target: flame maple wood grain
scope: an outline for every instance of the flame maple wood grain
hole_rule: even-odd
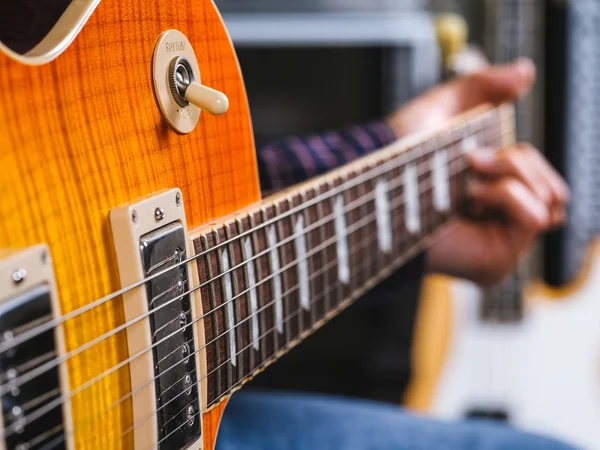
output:
[[[111,208],[169,187],[182,189],[189,227],[193,228],[259,200],[260,192],[246,95],[235,53],[217,10],[210,0],[171,2],[164,0],[102,0],[83,30],[70,47],[54,61],[38,67],[23,65],[0,54],[0,211],[0,248],[21,248],[44,242],[51,246],[62,313],[72,311],[120,288],[108,217]],[[184,136],[174,133],[163,120],[153,94],[150,72],[153,47],[162,30],[178,29],[192,41],[201,70],[203,83],[227,94],[231,107],[225,115],[217,118],[203,113],[196,131]],[[127,365],[71,398],[77,448],[132,448],[132,414],[129,400],[114,404],[131,392]],[[70,389],[78,388],[127,358],[126,336],[124,331],[68,361]],[[67,351],[74,349],[123,323],[122,302],[119,298],[64,324]],[[204,440],[212,445],[224,404],[208,414]]]

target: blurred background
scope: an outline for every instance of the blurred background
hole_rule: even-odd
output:
[[[590,448],[599,448],[600,386],[600,348],[597,344],[600,314],[594,302],[600,298],[584,269],[594,261],[589,253],[600,225],[600,180],[595,174],[600,165],[600,153],[595,148],[600,136],[600,0],[216,0],[235,44],[247,87],[257,147],[284,136],[324,131],[380,118],[449,75],[438,37],[440,14],[452,13],[465,24],[467,46],[457,50],[482,54],[492,63],[503,63],[524,55],[536,61],[539,76],[534,90],[517,105],[517,139],[534,143],[566,178],[573,192],[566,227],[546,237],[519,270],[500,286],[484,292],[458,281],[431,277],[416,295],[394,293],[391,301],[346,313],[298,349],[285,357],[298,375],[283,387],[332,392],[389,401],[442,418],[483,417],[562,437]],[[312,383],[301,356],[302,349],[329,359],[333,354],[357,376],[348,380],[331,379],[327,384]],[[470,330],[489,346],[474,349],[460,346],[462,331]],[[552,286],[564,286],[579,279],[588,281],[563,291],[531,289],[536,279]],[[347,347],[323,348],[318,336],[321,332],[337,336]],[[569,312],[535,305],[558,295],[559,291]],[[352,360],[358,351],[372,354],[368,370],[357,369]],[[272,368],[255,381],[267,385],[277,378]],[[458,301],[475,308],[469,312],[453,309]],[[370,330],[377,330],[376,337],[364,342]]]

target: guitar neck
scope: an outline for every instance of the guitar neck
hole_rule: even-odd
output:
[[[200,281],[208,366],[204,392],[208,405],[213,404],[341,310],[412,257],[425,249],[432,236],[461,209],[467,166],[465,154],[479,147],[499,148],[513,141],[513,110],[509,105],[496,107],[482,107],[458,119],[442,130],[405,139],[332,172],[265,199],[259,204],[197,233],[194,242]]]

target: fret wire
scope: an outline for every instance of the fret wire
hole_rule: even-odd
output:
[[[246,261],[245,264],[249,262],[255,266],[255,271],[262,279],[262,273],[261,269],[262,265],[260,258],[256,256],[260,249],[256,230],[251,233],[253,251],[253,255],[251,259]],[[266,320],[263,314],[259,314],[258,318],[259,320],[259,329],[267,329]],[[261,362],[267,359],[266,346],[260,346]],[[250,223],[251,229],[255,229],[256,225],[254,214],[249,214]],[[259,287],[259,291],[256,290],[256,282],[254,288],[257,293],[262,293],[263,287]],[[260,305],[259,299],[261,296],[257,294],[257,305]],[[252,289],[252,287],[248,286],[248,290]]]
[[[323,318],[329,309],[330,302],[330,295],[331,294],[327,293],[323,300]],[[316,227],[319,234],[319,242],[326,242],[325,226],[320,227]],[[317,218],[324,217],[324,211],[322,202],[317,202],[316,206],[317,214]],[[325,248],[321,252],[320,259],[323,264],[327,265],[328,261],[328,253]],[[324,287],[330,285],[329,276],[329,270],[322,275]],[[315,189],[315,195],[318,197],[322,191],[319,185]],[[318,317],[318,321],[322,319],[322,317]],[[323,219],[318,219],[317,224],[318,222]]]
[[[309,328],[312,328],[317,321],[316,320],[317,308],[311,308],[308,314],[309,318]],[[309,209],[307,208],[302,211],[305,227],[310,226],[311,222]],[[315,257],[308,257],[307,262],[309,275],[315,271],[314,265],[315,261]],[[316,245],[313,239],[315,232],[308,232],[307,235],[308,248],[312,248]],[[316,279],[314,282],[309,279],[309,295],[310,293],[310,287],[313,286],[312,292],[319,292]],[[307,199],[307,193],[303,189],[300,194],[300,200],[301,204],[306,203]],[[309,303],[310,301],[310,294],[309,296]]]
[[[121,438],[132,431],[146,421],[149,420],[166,405],[163,405],[139,421],[123,433],[120,437]],[[203,381],[216,372],[221,369],[223,365],[227,364],[231,361],[228,359],[212,370],[212,372],[208,373],[197,381],[193,386]],[[315,304],[318,298],[323,296],[329,291],[335,289],[335,286],[330,286],[311,301],[311,306]],[[258,339],[264,339],[270,334],[276,332],[276,327],[272,327],[260,335]],[[246,351],[251,349],[251,344],[249,344],[237,352],[235,356],[237,356]],[[292,320],[295,315],[299,313],[302,309],[297,309],[296,311],[287,316],[284,320]],[[360,245],[371,245],[371,243],[376,237],[373,240],[374,233],[371,233],[368,240]],[[291,338],[288,343],[301,336],[306,332],[300,331],[292,340]],[[174,400],[179,396],[186,391],[182,391],[170,400]],[[171,369],[172,367],[159,374],[161,377],[164,373]],[[371,261],[367,261],[362,264],[365,265],[369,265]],[[172,366],[174,367],[182,362],[182,360]],[[100,413],[100,416],[108,411],[106,410]],[[170,388],[177,384],[175,383],[168,388]],[[220,395],[226,395],[229,393],[227,392]],[[201,351],[200,347],[196,352]],[[292,289],[296,289],[299,287],[297,286]],[[112,408],[117,405],[111,405]],[[270,302],[274,302],[273,298]],[[326,270],[324,267],[322,270]],[[339,284],[339,281],[335,282]],[[275,355],[271,355],[272,358]],[[154,380],[150,380],[151,383]],[[177,417],[177,414],[173,415]],[[141,387],[137,389],[143,388]]]
[[[210,259],[210,252],[208,252],[205,259],[208,272],[208,285],[209,303],[211,312],[212,336],[220,336],[219,325],[219,316],[222,316],[221,305],[217,305],[217,299],[215,283],[209,281],[214,280],[214,278],[212,263]],[[221,361],[221,348],[218,342],[213,345],[213,360],[215,365],[218,366]],[[216,397],[223,391],[222,386],[222,377],[217,375],[214,385],[215,390],[214,395]],[[205,236],[207,240],[206,244],[209,249],[208,236]],[[214,234],[211,238],[214,244]],[[208,233],[209,236],[212,233]]]
[[[229,267],[233,267],[235,264],[235,252],[233,244],[231,227],[225,223],[224,228],[226,241],[229,241],[228,250]],[[243,295],[237,302],[233,302],[233,306],[234,316],[233,320],[234,324],[241,322],[241,304],[243,301]],[[237,296],[239,292],[237,278],[237,273],[235,270],[231,272],[230,276],[232,292],[232,297]],[[237,362],[237,378],[240,379],[244,376],[244,363],[243,358],[239,358]],[[242,330],[243,329],[239,328],[234,332],[236,343],[235,347],[238,348],[238,345],[243,345]]]
[[[396,205],[401,205],[402,203],[400,202],[401,198],[398,198],[396,202],[394,202],[394,207],[398,206]],[[199,351],[205,348],[209,345],[215,342],[211,342],[196,350]],[[218,339],[222,338],[223,335],[221,335],[216,337],[215,340]],[[208,375],[204,377],[202,377],[202,379],[198,381],[200,381],[205,379],[208,378]],[[402,255],[400,255],[397,259],[396,257],[397,260],[402,258]],[[218,369],[218,368],[214,369],[213,368],[213,372]],[[331,245],[335,242],[333,242],[328,245]],[[265,305],[266,308],[269,305]],[[219,365],[219,366],[220,367],[222,364]],[[232,301],[234,300],[233,298]]]
[[[261,336],[261,339],[266,336],[270,333],[277,331],[274,327],[266,332]],[[287,348],[291,342],[300,337],[301,337],[302,333],[300,333],[285,346]],[[226,395],[230,395],[231,392],[227,392],[222,395],[222,397]],[[206,410],[202,410],[195,414],[197,415],[205,411]],[[368,260],[367,264],[372,264],[372,262]],[[248,349],[243,349],[239,351],[242,352]],[[140,425],[139,423],[133,426],[135,427]],[[294,314],[298,314],[299,310],[294,313]],[[286,320],[291,318],[287,317]],[[127,433],[132,431],[128,430]],[[211,374],[207,374],[208,377]],[[143,420],[148,420],[147,418]],[[340,281],[336,282],[339,283],[339,282]]]
[[[289,216],[284,219],[275,222],[276,236],[278,242],[285,238],[283,230],[283,221],[287,219],[291,220],[293,216]],[[283,293],[287,290],[288,283],[287,270],[283,270],[279,276]],[[285,252],[287,244],[278,246],[279,259],[282,265],[286,265],[286,259]],[[290,336],[292,336],[290,323],[286,322],[283,327],[283,342],[287,341]],[[281,299],[283,318],[287,313],[286,301],[286,296],[282,294]],[[277,218],[280,214],[282,210],[279,200],[274,205],[274,213]]]
[[[243,289],[240,289],[236,295],[239,295],[239,292],[246,290],[249,286],[248,274],[245,266],[239,269],[241,272],[241,277],[243,281]],[[245,246],[243,240],[238,240],[238,245],[240,253],[240,265],[244,265],[243,263],[248,259],[245,250]],[[244,319],[251,316],[252,311],[250,296],[249,290],[245,295],[246,301],[246,308],[245,306],[246,315]],[[248,325],[248,332],[247,330],[248,341],[254,345],[253,335],[254,337],[254,323],[251,321]],[[249,373],[255,368],[256,364],[255,357],[256,357],[255,352],[249,352]],[[236,222],[236,233],[238,235],[244,231],[243,221],[237,217]]]
[[[229,359],[232,363],[227,365],[225,373],[226,388],[222,391],[226,391],[234,384],[233,363],[238,361],[234,361],[235,356],[231,356],[232,350],[235,354],[235,348],[236,344],[235,339],[231,339],[230,328],[230,324],[235,320],[230,315],[230,306],[232,306],[237,302],[231,301],[227,298],[226,287],[227,278],[231,279],[232,272],[228,272],[228,274],[219,278],[221,304],[226,307],[220,308],[222,320],[220,322],[222,326],[225,337],[221,352],[226,361],[229,355]],[[226,247],[218,247],[216,250],[217,255],[216,260],[218,273],[224,273],[225,269],[223,265],[223,252]],[[214,230],[213,231],[215,245],[219,245],[221,241],[220,234],[220,229]]]
[[[211,276],[209,280],[205,283],[201,285],[196,287],[174,299],[171,301],[174,301],[183,296],[188,295],[198,289],[208,285],[220,278],[224,274],[220,274],[216,276],[212,275],[212,269],[208,261],[206,263],[207,268],[211,270]],[[205,318],[210,314],[215,312],[220,307],[216,307],[211,310],[202,317]],[[324,219],[330,219],[334,215],[329,215],[323,219],[318,222],[320,226],[324,221]],[[266,254],[267,249],[260,254],[255,255],[254,258]],[[203,256],[207,259],[208,252],[203,252]],[[220,246],[215,246],[214,248],[210,248],[211,252]],[[206,248],[210,247],[206,241],[204,244]],[[242,266],[238,264],[238,266],[229,270],[232,270],[236,268]],[[426,189],[430,189],[432,187],[427,185]],[[214,293],[211,293],[210,297],[214,297]],[[248,264],[247,260],[244,264]],[[2,387],[6,389],[6,385]],[[204,240],[207,238],[203,236]],[[367,201],[371,198],[367,199]],[[351,205],[347,205],[347,207],[349,206]],[[166,306],[167,304],[163,305]],[[364,203],[364,198],[363,201]],[[353,202],[356,203],[358,202]]]
[[[34,328],[10,341],[0,343],[0,354],[48,330],[69,320],[87,312],[132,290],[143,286],[144,284],[181,266],[190,263],[204,255],[201,253],[192,256],[170,267],[120,289],[108,295],[87,304],[56,319]],[[402,151],[398,150],[398,153],[392,158],[397,161],[400,165],[406,161],[398,161],[410,153],[412,148],[408,147]],[[496,108],[482,113],[482,116],[488,116],[494,113],[499,114],[500,109]],[[400,140],[399,142],[380,150],[381,151],[391,150],[394,146],[398,147],[402,145],[404,141]],[[474,122],[477,118],[472,118],[458,128],[465,129]],[[497,120],[502,124],[506,119],[501,117]],[[237,238],[241,238],[251,232],[249,231]],[[354,183],[360,183],[362,180],[353,180]],[[396,166],[393,165],[387,168],[389,170]],[[442,133],[446,133],[451,130],[445,131],[441,130]],[[380,167],[379,169],[385,170],[386,168]],[[291,210],[290,214],[297,212]],[[300,208],[309,206],[310,205],[304,205]],[[315,202],[323,199],[313,200]],[[263,227],[269,224],[262,224]],[[372,176],[378,176],[378,173]]]

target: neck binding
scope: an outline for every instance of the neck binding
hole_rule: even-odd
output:
[[[214,404],[343,309],[409,259],[424,250],[435,233],[462,208],[464,183],[467,172],[465,153],[480,147],[499,148],[513,142],[513,112],[509,105],[496,108],[482,107],[456,120],[443,130],[405,139],[332,172],[267,198],[257,205],[198,233],[194,243],[196,253],[204,253],[197,261],[201,297],[207,370],[202,389],[208,407]]]

